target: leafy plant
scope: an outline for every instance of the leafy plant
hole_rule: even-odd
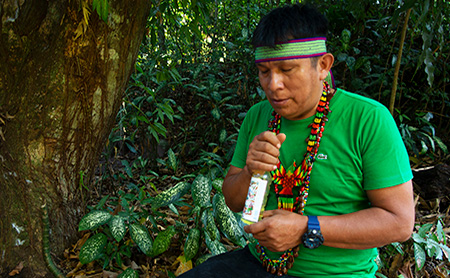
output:
[[[400,122],[399,129],[403,140],[408,150],[414,154],[416,158],[411,158],[417,161],[417,157],[425,155],[435,155],[438,148],[445,154],[448,154],[448,150],[446,145],[442,141],[435,133],[435,128],[430,122],[433,117],[433,114],[428,112],[429,113],[421,113],[417,114],[416,121],[419,127],[411,126],[403,122],[406,120],[411,120],[407,116],[400,114],[399,117]]]
[[[236,245],[244,247],[245,241],[243,230],[238,224],[239,218],[228,208],[220,191],[223,179],[219,178],[211,179],[217,175],[210,172],[207,176],[200,174],[191,182],[183,181],[153,197],[142,187],[138,194],[119,192],[119,198],[105,196],[93,210],[82,218],[79,224],[79,231],[92,231],[91,235],[81,248],[79,256],[80,262],[84,264],[94,261],[102,262],[103,268],[123,268],[124,258],[130,258],[132,254],[132,248],[137,247],[145,256],[156,257],[168,250],[172,238],[178,233],[182,233],[187,227],[177,222],[168,226],[167,222],[163,231],[155,230],[158,220],[164,219],[166,215],[161,212],[161,208],[167,206],[173,211],[177,213],[177,205],[185,206],[187,204],[181,201],[188,192],[192,197],[194,206],[191,211],[194,225],[190,227],[184,245],[184,256],[186,261],[201,257],[199,251],[202,238],[213,256],[228,251],[221,242],[221,233]],[[154,238],[155,231],[159,234]]]
[[[450,273],[450,248],[444,231],[442,219],[438,219],[435,223],[426,223],[422,225],[417,225],[412,237],[408,241],[401,243],[393,243],[380,249],[380,260],[377,262],[381,270],[377,273],[377,277],[387,277],[383,274],[387,274],[392,278],[403,263],[408,269],[414,264],[407,263],[411,261],[415,264],[415,274],[420,275],[430,276],[424,269],[425,263],[434,260],[441,263],[434,266],[434,273],[437,271],[443,275],[438,277],[447,277]],[[407,272],[412,270],[403,268],[403,272]],[[397,277],[405,277],[402,274]]]
[[[436,224],[427,223],[423,225],[418,229],[417,233],[413,233],[412,237],[414,250],[414,256],[417,270],[421,270],[426,262],[427,257],[436,259],[437,260],[450,262],[450,248],[447,244],[446,234],[443,229],[443,223],[441,219],[439,219]],[[447,274],[450,274],[450,269],[447,269]]]
[[[166,251],[168,247],[168,243],[175,234],[175,227],[170,227],[163,231],[159,232],[154,241],[147,227],[147,218],[151,223],[155,221],[153,217],[147,210],[144,205],[150,201],[148,195],[142,187],[138,195],[122,192],[119,193],[119,198],[115,198],[107,196],[100,201],[96,208],[82,218],[79,224],[79,231],[85,231],[89,230],[94,233],[84,244],[81,248],[79,256],[80,263],[85,264],[97,260],[102,262],[103,268],[122,268],[124,259],[126,257],[130,258],[132,254],[132,248],[136,247],[143,253],[148,256],[156,256]],[[115,206],[114,212],[110,208],[101,209],[107,202],[111,198],[111,205]],[[128,272],[135,271],[130,269]]]

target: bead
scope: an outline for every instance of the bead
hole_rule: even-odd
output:
[[[258,243],[256,246],[256,250],[258,254],[261,253],[261,247]]]
[[[263,260],[262,263],[263,268],[267,268],[267,260]]]
[[[288,262],[293,263],[294,262],[294,258],[291,254],[288,259]]]
[[[287,275],[288,271],[288,269],[284,266],[283,265],[282,270],[283,275]]]
[[[293,263],[287,262],[286,264],[286,268],[289,269],[291,269],[293,265]]]
[[[278,267],[277,272],[277,276],[282,276],[283,274],[282,267]]]
[[[271,275],[272,274],[275,274],[277,272],[277,268],[274,266],[272,266],[270,270]]]

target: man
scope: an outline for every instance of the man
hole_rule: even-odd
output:
[[[223,192],[228,206],[235,212],[243,210],[252,174],[256,172],[272,171],[273,181],[263,219],[256,223],[245,227],[245,231],[251,234],[258,241],[241,250],[219,256],[204,263],[185,276],[192,277],[273,277],[277,275],[288,277],[374,277],[377,269],[375,261],[378,247],[394,242],[407,240],[412,232],[414,221],[414,206],[411,180],[412,176],[407,153],[394,121],[385,107],[374,101],[339,89],[334,90],[325,82],[334,61],[333,55],[326,52],[325,39],[328,24],[326,18],[310,6],[296,5],[275,9],[261,19],[253,37],[260,82],[268,100],[257,104],[249,110],[241,128],[232,164],[223,184]]]

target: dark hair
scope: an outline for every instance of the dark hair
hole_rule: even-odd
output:
[[[274,9],[262,18],[259,23],[253,34],[252,43],[254,47],[263,46],[275,47],[276,43],[289,40],[290,39],[298,39],[316,37],[326,37],[328,30],[328,21],[324,15],[319,12],[316,8],[308,4],[295,4]]]

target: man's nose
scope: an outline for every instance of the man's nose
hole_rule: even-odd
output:
[[[272,73],[271,73],[269,82],[269,86],[268,86],[270,91],[274,92],[284,87],[283,79],[281,75],[281,74],[274,72]]]

